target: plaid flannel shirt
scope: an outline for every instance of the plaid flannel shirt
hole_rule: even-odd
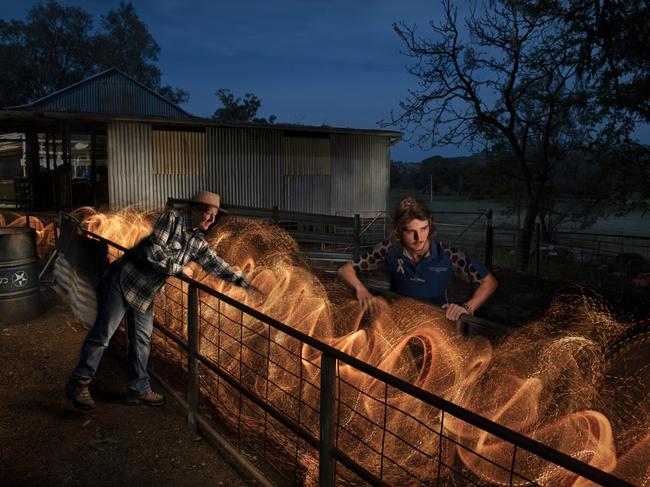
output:
[[[190,260],[196,262],[211,274],[245,288],[252,286],[240,273],[233,271],[231,267],[210,248],[202,231],[191,229],[191,218],[189,212],[180,212],[176,210],[167,210],[158,220],[151,234],[132,250],[128,252],[118,261],[121,266],[120,279],[123,294],[127,302],[134,308],[143,312],[147,310],[153,301],[155,293],[164,285],[167,277],[179,275]]]

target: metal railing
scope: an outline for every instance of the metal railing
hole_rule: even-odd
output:
[[[239,206],[228,206],[227,209],[230,215],[266,220],[283,228],[299,243],[305,244],[316,244],[323,251],[336,252],[349,254],[354,258],[358,257],[360,250],[360,218],[358,214],[352,217],[333,215],[328,215],[281,210],[276,206],[270,209]],[[314,258],[327,258],[326,253],[315,250],[313,254]],[[182,200],[169,198],[168,203],[175,203]]]
[[[640,272],[650,272],[650,237],[638,235],[628,235],[564,231],[553,231],[551,242],[542,238],[540,227],[538,223],[533,231],[528,271],[538,277],[556,277],[580,279],[597,284],[601,281],[608,282],[617,277],[625,280]],[[494,246],[498,255],[499,266],[514,266],[514,258],[510,255],[515,249],[519,231],[515,229],[496,227],[494,231]]]
[[[491,267],[493,263],[494,234],[493,227],[493,214],[491,208],[483,211],[468,212],[460,211],[433,211],[435,224],[438,229],[438,233],[452,245],[463,245],[463,250],[467,253],[471,253],[482,260],[487,267]],[[470,222],[454,223],[450,223],[443,218],[438,218],[439,215],[450,216],[448,215],[473,218]],[[484,219],[485,224],[483,228],[478,228],[477,224]]]
[[[531,461],[550,464],[602,485],[625,486],[630,484],[561,452],[557,451],[392,375],[246,305],[197,281],[181,276],[168,281],[165,292],[157,297],[152,369],[186,403],[188,424],[204,430],[201,425],[208,423],[230,441],[232,450],[244,454],[249,464],[260,465],[279,484],[359,485],[359,481],[374,485],[441,484],[453,479],[463,485],[516,484],[540,485],[526,476],[524,465]],[[485,432],[512,452],[497,458],[482,454],[453,432],[460,426]],[[459,464],[456,449],[472,456],[490,474],[491,482],[482,477],[480,472]],[[120,251],[126,249],[82,228],[83,233]],[[416,432],[421,441],[409,440],[404,431]],[[412,402],[408,410],[400,405],[404,396]]]

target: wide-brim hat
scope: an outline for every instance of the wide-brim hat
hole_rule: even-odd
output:
[[[200,191],[193,195],[190,201],[191,204],[202,204],[218,208],[220,212],[227,213],[229,212],[220,206],[220,195],[207,191]]]

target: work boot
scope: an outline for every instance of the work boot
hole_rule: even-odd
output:
[[[89,386],[92,379],[70,379],[65,388],[66,397],[71,400],[74,407],[80,410],[85,411],[91,410],[95,408],[95,403],[90,393]]]
[[[141,394],[133,393],[129,392],[127,395],[127,403],[133,405],[141,404],[149,406],[161,406],[165,404],[165,399],[164,395],[155,392],[151,390]]]

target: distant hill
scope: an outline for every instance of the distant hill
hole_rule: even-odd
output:
[[[418,191],[432,191],[437,194],[471,194],[475,196],[483,191],[481,183],[483,170],[487,165],[485,154],[480,153],[467,156],[453,157],[433,156],[415,163],[396,161],[391,161],[391,188],[414,189]]]

